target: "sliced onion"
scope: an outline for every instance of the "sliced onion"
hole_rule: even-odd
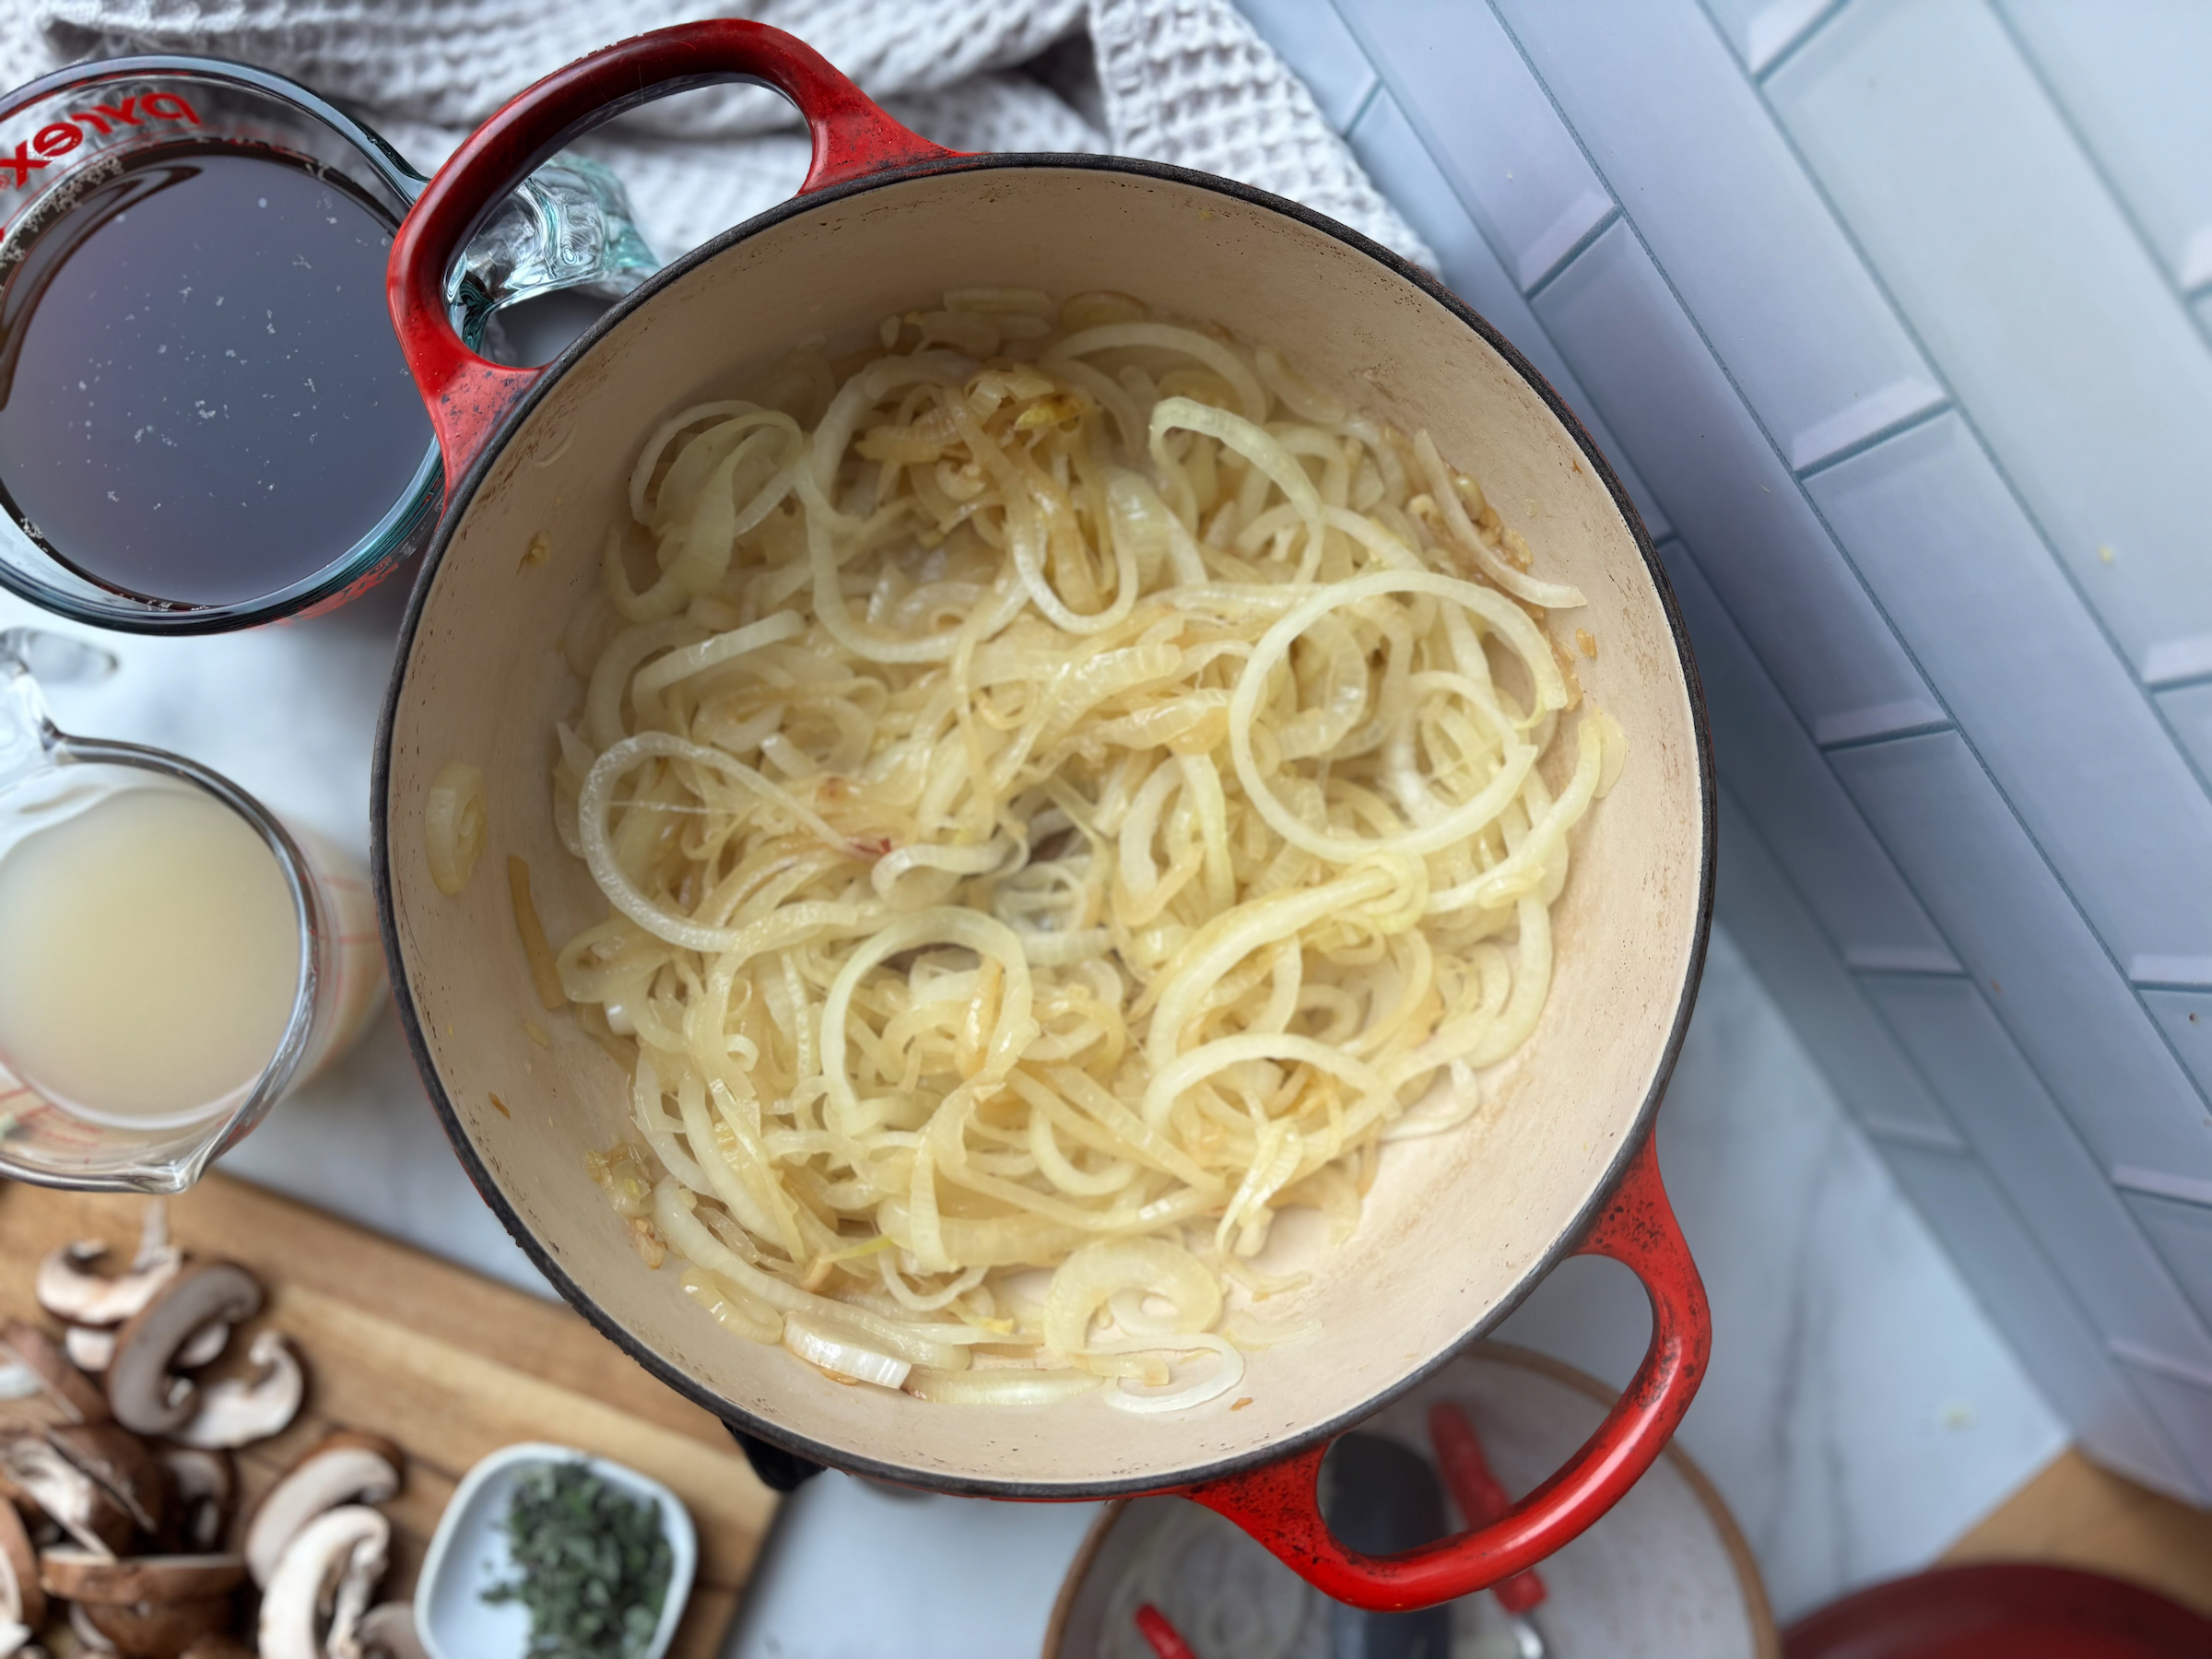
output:
[[[782,1344],[794,1354],[825,1371],[889,1389],[898,1389],[907,1381],[912,1362],[879,1352],[794,1314],[782,1321]]]
[[[680,1282],[686,1294],[703,1308],[724,1328],[757,1342],[772,1345],[782,1338],[783,1316],[753,1297],[738,1291],[702,1268],[692,1266],[686,1270]]]
[[[761,648],[794,638],[806,630],[806,620],[795,612],[782,611],[695,644],[675,650],[638,672],[631,683],[632,700],[641,699],[708,668]]]
[[[457,760],[448,762],[435,777],[426,798],[424,820],[427,856],[433,881],[441,893],[454,897],[465,889],[486,839],[486,813],[483,775],[477,766]]]
[[[1169,1339],[1139,1338],[1099,1346],[1095,1352],[1118,1354],[1211,1352],[1218,1361],[1210,1371],[1194,1382],[1151,1387],[1123,1377],[1104,1395],[1107,1404],[1123,1411],[1138,1414],[1158,1414],[1182,1410],[1214,1400],[1238,1384],[1245,1375],[1245,1356],[1225,1337],[1201,1331]]]
[[[916,1367],[908,1373],[903,1385],[906,1392],[927,1402],[951,1404],[1022,1405],[1053,1404],[1096,1391],[1103,1385],[1103,1378],[1085,1371],[1059,1370],[996,1369],[981,1371],[944,1371]]]
[[[1112,1345],[1093,1347],[1088,1336],[1090,1323],[1117,1291],[1136,1290],[1163,1299],[1174,1306],[1178,1330],[1196,1333],[1211,1326],[1219,1316],[1222,1296],[1219,1279],[1186,1250],[1159,1237],[1101,1241],[1076,1251],[1054,1273],[1044,1308],[1043,1333],[1047,1347],[1073,1360],[1112,1351]],[[1120,1372],[1124,1367],[1110,1365],[1103,1369]]]

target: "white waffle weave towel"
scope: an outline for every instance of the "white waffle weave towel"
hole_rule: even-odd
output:
[[[1162,160],[1229,176],[1301,202],[1430,266],[1434,259],[1326,124],[1307,89],[1226,0],[770,0],[718,7],[709,0],[0,0],[0,84],[13,86],[71,61],[137,52],[193,52],[249,62],[290,76],[347,107],[427,171],[511,94],[551,70],[616,39],[705,15],[745,15],[800,35],[924,136],[961,150],[1102,151]],[[635,111],[579,146],[614,168],[629,187],[649,241],[669,258],[790,194],[804,172],[807,144],[788,104],[759,88],[733,86],[688,94]]]

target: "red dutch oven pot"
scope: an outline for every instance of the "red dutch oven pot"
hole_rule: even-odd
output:
[[[469,1174],[526,1253],[580,1311],[659,1378],[745,1432],[830,1466],[940,1491],[1039,1501],[1176,1491],[1231,1517],[1329,1595],[1372,1608],[1413,1607],[1474,1592],[1539,1560],[1587,1528],[1641,1477],[1678,1424],[1706,1369],[1711,1330],[1702,1286],[1663,1192],[1649,1131],[1688,1019],[1709,929],[1714,829],[1710,750],[1694,667],[1659,563],[1618,478],[1555,394],[1511,345],[1425,273],[1307,208],[1218,177],[1121,158],[954,154],[900,127],[803,42],[749,21],[706,21],[633,38],[544,78],[488,120],[437,175],[398,232],[388,277],[394,320],[443,446],[449,505],[408,609],[379,743],[374,796],[378,893],[399,1008],[427,1086]],[[581,697],[556,643],[589,588],[638,445],[667,411],[737,387],[807,335],[858,346],[881,319],[970,284],[1122,291],[1290,349],[1308,374],[1408,429],[1425,427],[1530,536],[1546,571],[1590,595],[1575,620],[1601,643],[1582,678],[1630,734],[1622,780],[1576,835],[1573,872],[1554,910],[1557,969],[1542,1024],[1522,1053],[1483,1079],[1484,1106],[1464,1130],[1389,1149],[1355,1238],[1312,1257],[1313,1281],[1286,1314],[1322,1321],[1320,1338],[1253,1354],[1239,1396],[1184,1413],[1132,1418],[1088,1398],[1050,1406],[934,1406],[880,1389],[839,1386],[782,1353],[730,1336],[635,1254],[583,1162],[623,1135],[627,1088],[611,1061],[563,1020],[539,1048],[536,1006],[501,882],[481,875],[457,900],[434,889],[422,852],[424,795],[446,761],[467,759],[484,771],[493,859],[523,855],[555,936],[605,913],[585,871],[557,841],[548,805],[549,734]],[[543,159],[614,113],[669,92],[737,79],[769,85],[796,104],[812,132],[812,166],[798,194],[667,267],[543,371],[493,366],[463,346],[443,300],[443,276],[487,208]],[[1316,1474],[1328,1441],[1419,1381],[1505,1315],[1564,1254],[1607,1254],[1639,1275],[1653,1312],[1649,1351],[1617,1408],[1564,1467],[1493,1524],[1402,1556],[1363,1557],[1333,1538],[1317,1510]]]

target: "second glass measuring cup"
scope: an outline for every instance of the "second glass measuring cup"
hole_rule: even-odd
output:
[[[48,1185],[106,1190],[181,1191],[253,1127],[283,1094],[354,1042],[382,1006],[387,987],[365,875],[352,857],[305,830],[286,825],[230,782],[178,755],[60,733],[48,717],[33,672],[56,681],[105,672],[111,662],[96,648],[49,633],[0,630],[0,1174]]]

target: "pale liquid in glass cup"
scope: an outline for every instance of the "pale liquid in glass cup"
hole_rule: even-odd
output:
[[[49,718],[30,669],[55,680],[90,677],[113,666],[98,647],[34,630],[0,630],[0,1176],[79,1190],[182,1192],[251,1130],[282,1097],[355,1043],[384,1005],[387,982],[368,879],[358,857],[303,827],[285,823],[226,779],[176,754],[61,733]]]
[[[189,1123],[238,1106],[276,1053],[291,1018],[300,979],[299,927],[289,888],[271,850],[236,812],[199,793],[157,783],[112,792],[62,824],[28,835],[0,860],[0,1063],[62,1109],[93,1123],[142,1127]]]

